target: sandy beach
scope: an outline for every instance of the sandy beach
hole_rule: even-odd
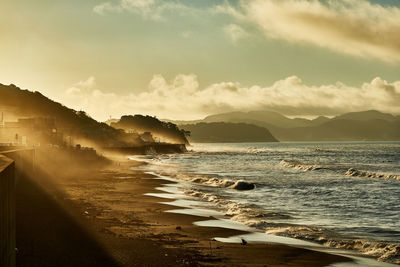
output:
[[[148,193],[161,193],[155,188],[162,184],[171,183],[133,168],[143,163],[128,160],[123,157],[113,157],[112,162],[84,170],[72,164],[61,168],[50,168],[38,170],[35,177],[26,176],[18,181],[17,222],[17,266],[95,266],[270,266],[326,266],[335,262],[349,261],[349,259],[319,252],[277,244],[248,244],[244,245],[212,241],[213,237],[226,237],[242,234],[242,231],[215,227],[199,227],[192,222],[210,219],[204,217],[164,212],[175,208],[169,205],[159,203],[167,200],[143,194]]]

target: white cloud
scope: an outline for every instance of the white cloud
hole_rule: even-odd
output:
[[[124,12],[128,12],[141,15],[144,18],[148,19],[159,20],[163,18],[162,16],[165,11],[172,10],[188,11],[191,9],[189,7],[174,1],[154,0],[119,0],[112,2],[105,2],[95,6],[93,9],[94,12],[103,15],[109,12],[119,13]]]
[[[226,3],[215,8],[215,12],[228,14],[239,21],[254,24],[269,38],[280,39],[290,42],[311,44],[338,52],[360,57],[378,59],[383,61],[395,63],[400,62],[400,8],[370,3],[366,0],[330,0],[326,1],[310,0],[248,0],[240,2],[240,7],[234,7]]]
[[[104,15],[107,12],[122,12],[122,7],[117,5],[114,5],[109,2],[105,2],[95,6],[93,9],[94,12],[100,15]]]
[[[97,119],[104,120],[110,116],[117,117],[126,114],[144,114],[155,115],[160,118],[183,119],[197,119],[212,114],[237,110],[244,111],[266,109],[272,109],[288,115],[334,115],[345,112],[373,109],[400,115],[400,81],[390,83],[378,77],[358,87],[354,87],[339,83],[328,85],[312,86],[304,84],[298,77],[292,76],[276,82],[270,86],[259,86],[243,87],[239,83],[229,82],[216,83],[202,89],[199,84],[196,75],[187,75],[179,74],[170,83],[162,75],[155,75],[149,84],[148,90],[140,93],[133,93],[126,95],[119,95],[115,93],[107,93],[98,89],[93,76],[85,81],[76,84],[65,92],[61,102],[75,109],[85,110]]]
[[[226,25],[223,29],[226,35],[227,34],[229,36],[233,43],[235,43],[242,39],[246,38],[249,35],[243,28],[236,24],[228,24],[230,25]]]

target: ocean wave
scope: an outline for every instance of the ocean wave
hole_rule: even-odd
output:
[[[311,171],[323,169],[326,169],[326,167],[319,165],[308,164],[304,164],[298,161],[291,161],[283,160],[279,163],[282,165],[289,168],[293,168],[297,170],[307,171]]]
[[[200,199],[204,201],[215,203],[222,211],[226,216],[235,221],[243,223],[248,226],[264,231],[268,234],[293,238],[317,243],[329,247],[343,249],[354,250],[366,255],[376,258],[381,261],[400,264],[400,244],[391,244],[382,242],[378,242],[354,239],[349,239],[325,228],[314,226],[295,225],[287,223],[276,222],[276,220],[286,220],[291,219],[290,215],[274,212],[267,212],[254,205],[242,203],[226,199],[213,194],[190,189],[183,192],[186,194]]]
[[[242,203],[232,200],[228,200],[224,198],[211,193],[207,193],[192,189],[188,189],[183,192],[187,195],[192,196],[204,201],[215,203],[217,207],[219,207],[225,215],[230,217],[233,220],[244,223],[253,220],[259,220],[268,218],[272,219],[289,219],[290,216],[282,214],[275,212],[266,212],[255,206],[256,205]]]
[[[354,250],[366,255],[376,258],[381,261],[400,264],[400,244],[392,244],[381,242],[353,239],[340,238],[337,234],[319,227],[307,226],[287,226],[285,227],[267,227],[266,232],[267,234],[271,234],[288,237],[319,243],[320,244],[329,247],[341,249]]]
[[[381,242],[375,242],[359,240],[345,241],[339,241],[333,240],[325,243],[324,245],[337,248],[346,249],[350,249],[358,251],[366,255],[374,257],[381,261],[397,264],[400,264],[400,245],[396,244],[389,244]]]
[[[257,154],[262,153],[271,152],[271,149],[269,148],[261,147],[263,148],[252,147],[248,147],[246,153],[253,154]]]
[[[373,178],[388,179],[392,179],[400,181],[400,175],[387,174],[383,173],[379,173],[367,171],[363,171],[352,168],[351,168],[347,170],[345,174],[348,176],[357,177]]]
[[[193,144],[191,150],[189,151],[193,153],[210,154],[238,154],[236,153],[245,154],[257,154],[270,152],[275,150],[276,149],[266,147],[248,146],[240,146],[234,147],[227,145],[214,145],[210,148],[209,146],[205,147],[199,144]]]
[[[254,183],[242,180],[237,180],[222,178],[218,178],[213,176],[201,175],[196,175],[194,178],[193,175],[181,174],[177,174],[175,177],[178,179],[194,183],[206,185],[214,187],[227,188],[229,188],[241,191],[247,190],[251,190],[256,188],[256,185]]]

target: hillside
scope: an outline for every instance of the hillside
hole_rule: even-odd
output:
[[[323,122],[329,118],[324,117],[320,117],[314,120],[309,120],[301,118],[296,118],[292,119],[288,118],[281,114],[273,111],[252,111],[248,112],[232,112],[213,115],[208,116],[204,118],[203,122],[239,122],[250,123],[265,127],[272,125],[277,127],[288,128],[319,125],[318,124]]]
[[[55,117],[57,128],[66,135],[73,136],[76,141],[83,144],[101,146],[117,146],[132,145],[140,143],[140,140],[135,139],[132,135],[126,134],[123,130],[118,130],[104,123],[100,123],[89,117],[84,111],[78,111],[68,108],[57,102],[51,100],[38,92],[33,92],[26,90],[22,90],[14,85],[7,86],[0,84],[0,111],[4,109],[12,111],[14,117]]]
[[[188,144],[188,141],[186,137],[186,133],[184,130],[180,130],[176,125],[170,122],[163,122],[154,117],[149,116],[137,115],[133,116],[122,116],[121,119],[110,123],[111,126],[117,129],[122,129],[129,132],[131,131],[135,131],[141,134],[147,132],[151,132],[152,136],[157,139],[156,140],[164,142],[183,144]]]
[[[392,115],[393,114],[384,113],[374,110],[369,110],[367,111],[346,113],[335,117],[332,119],[339,120],[348,120],[365,121],[376,120],[395,121],[399,119],[399,118]]]
[[[282,141],[347,141],[378,140],[385,141],[400,140],[400,116],[393,116],[392,114],[384,113],[374,110],[347,113],[331,118],[321,116],[311,120],[298,118],[291,119],[276,112],[268,111],[236,112],[225,113],[208,116],[201,122],[222,122],[245,123],[252,124],[269,129],[273,136]],[[182,123],[182,125],[193,124],[190,122]]]
[[[189,139],[193,142],[276,142],[278,141],[267,129],[254,125],[242,123],[232,123],[216,122],[214,123],[204,123],[181,125],[181,129],[182,128],[191,132],[190,138]]]
[[[280,137],[282,141],[391,141],[400,140],[400,121],[394,122],[390,122],[383,120],[376,119],[368,121],[361,121],[342,119],[335,119],[318,126],[312,127],[302,127],[292,128],[291,130],[279,128],[274,128],[273,133]]]
[[[290,128],[296,127],[315,126],[325,122],[329,120],[327,117],[321,116],[313,120],[310,120],[302,118],[295,118],[291,119],[279,113],[272,111],[251,111],[249,112],[233,112],[223,113],[212,115],[206,117],[202,120],[186,121],[178,121],[168,120],[179,125],[190,124],[194,124],[202,122],[221,122],[244,123],[252,124],[267,128],[271,127]]]

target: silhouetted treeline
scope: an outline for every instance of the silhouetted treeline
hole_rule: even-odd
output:
[[[189,143],[185,135],[189,135],[190,133],[183,130],[179,129],[177,125],[173,123],[160,121],[156,117],[139,115],[130,116],[122,116],[118,122],[111,122],[111,126],[120,129],[124,129],[125,131],[129,131],[133,130],[142,133],[147,132],[151,132],[156,140],[165,141],[172,143],[187,144]]]

